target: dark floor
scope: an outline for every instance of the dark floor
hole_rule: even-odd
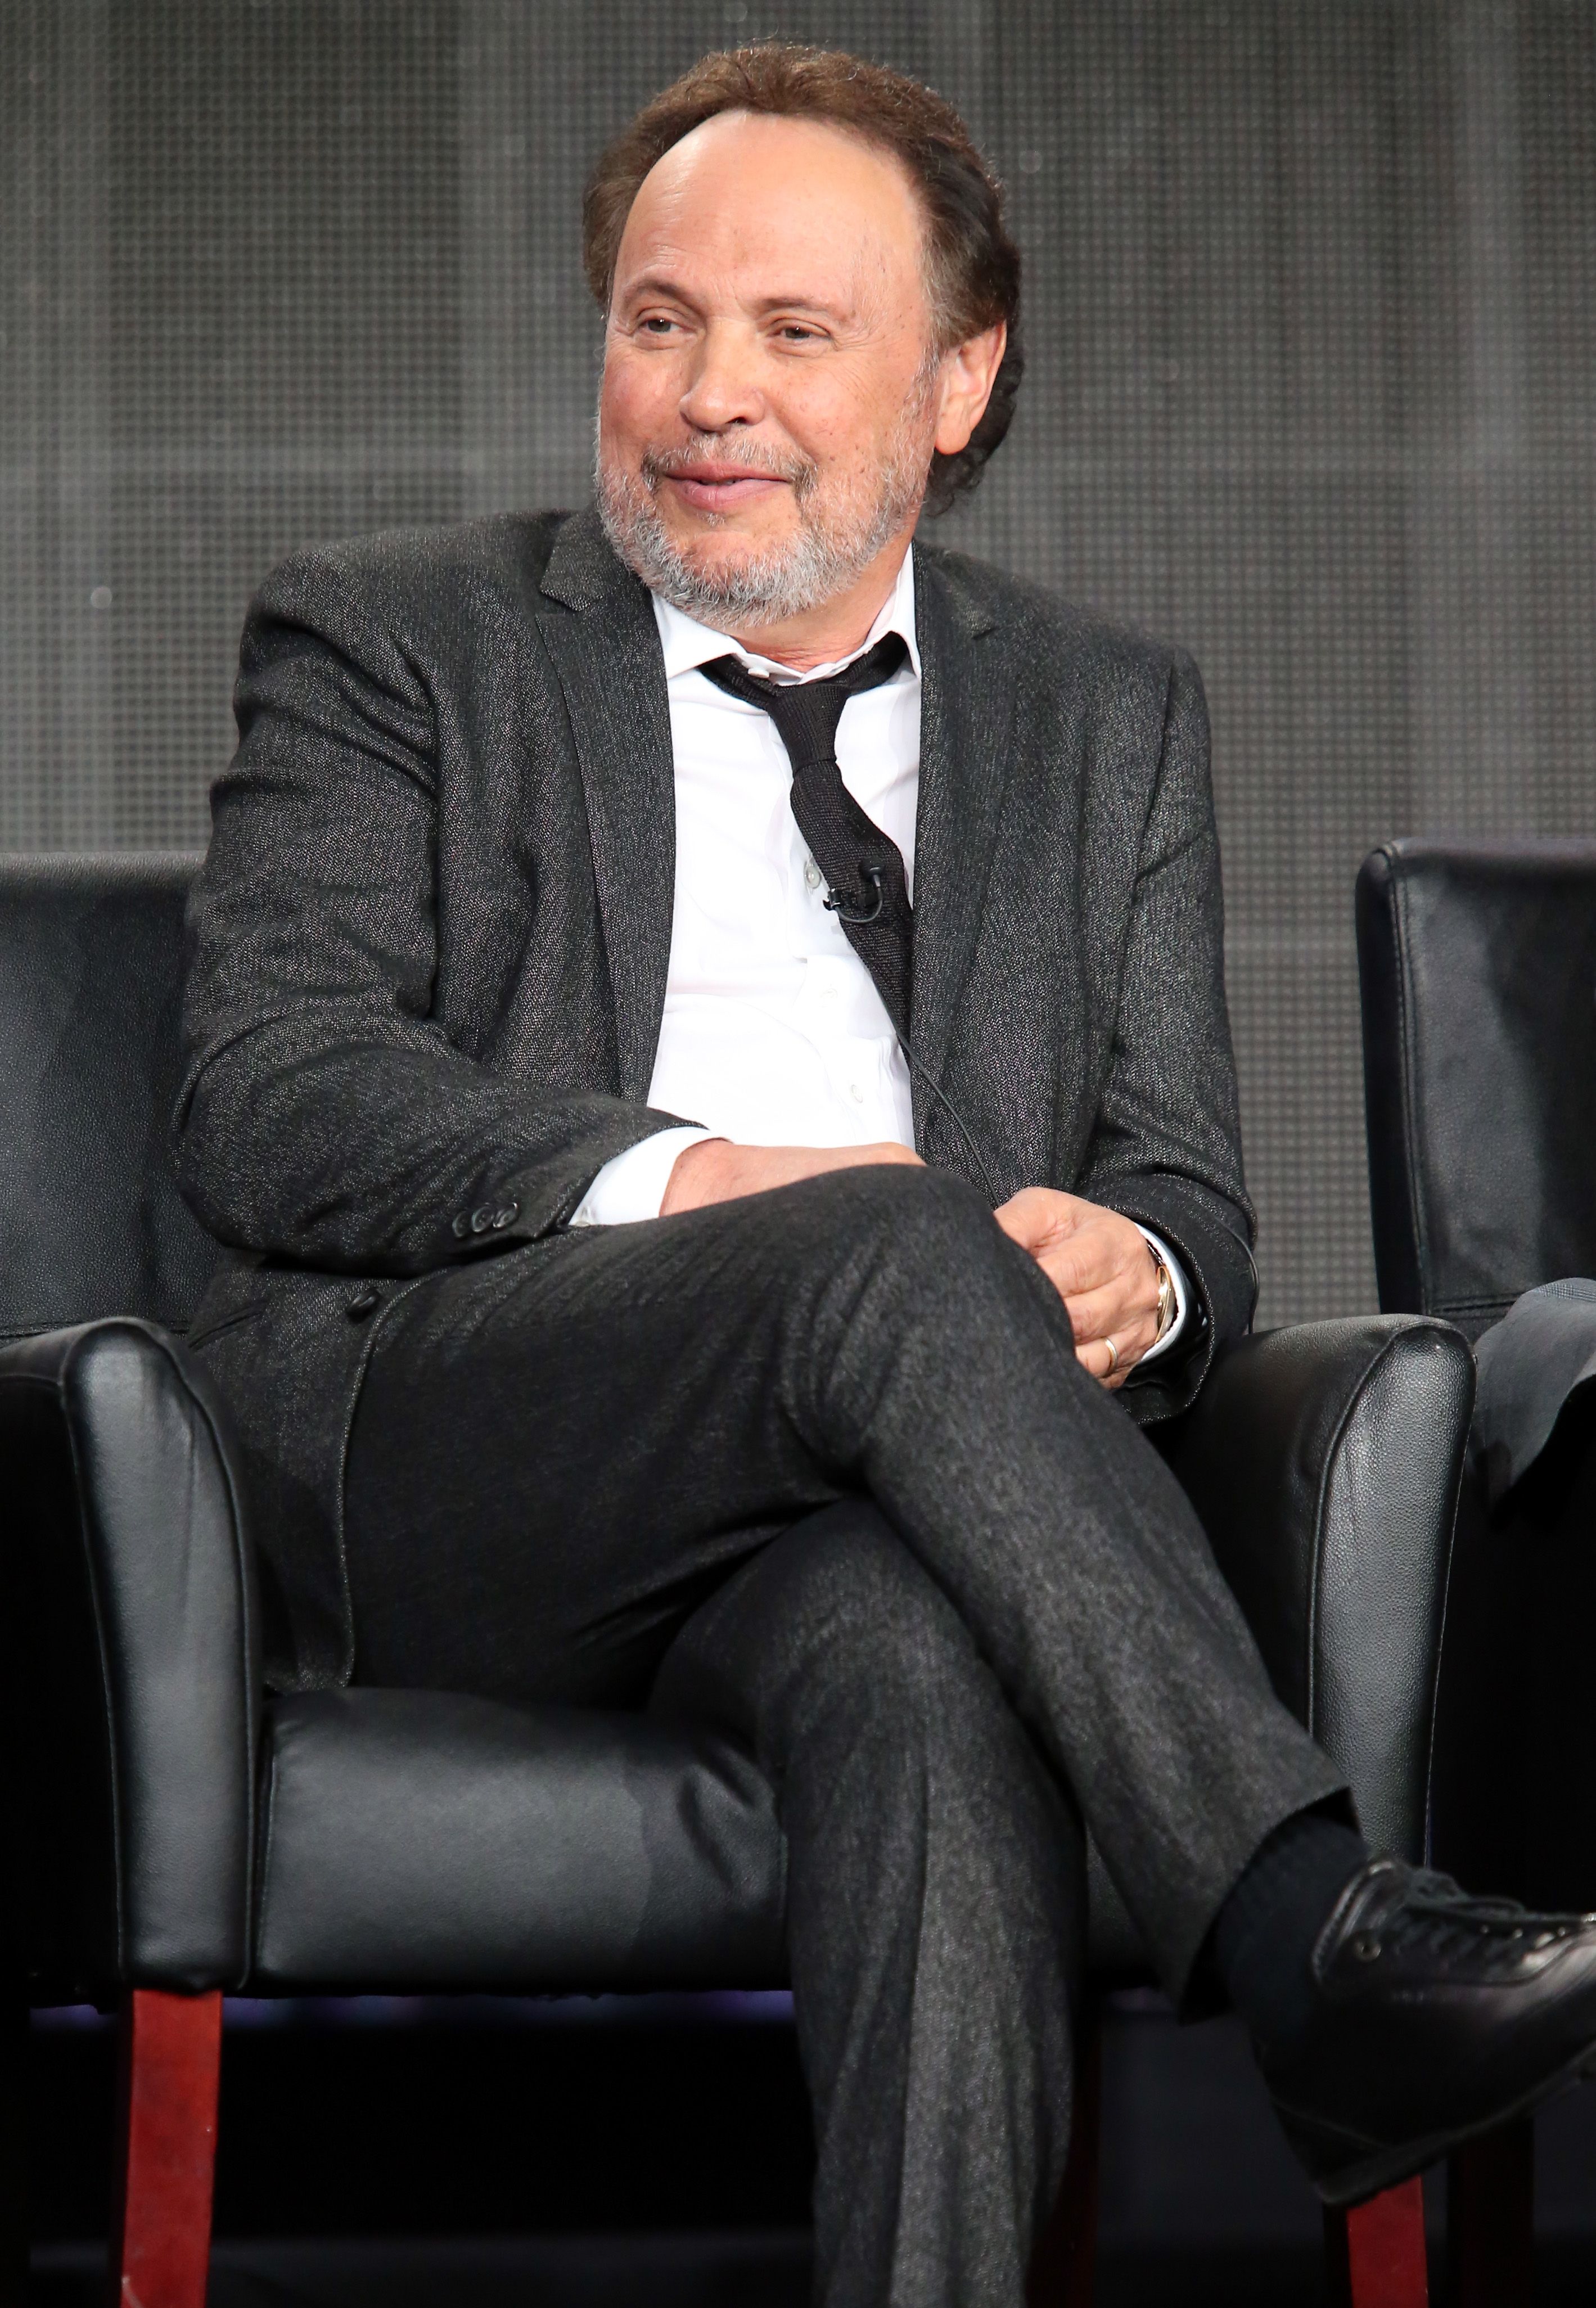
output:
[[[691,2005],[663,2000],[651,2005],[485,2006],[447,2016],[395,2006],[234,2013],[226,2047],[212,2308],[800,2308],[807,2295],[804,2217],[811,2150],[791,2037],[779,2003]],[[1112,2012],[1107,2045],[1100,2308],[1319,2308],[1324,2300],[1318,2208],[1273,2125],[1239,2033],[1230,2022],[1180,2030],[1153,1999],[1128,1999]],[[39,2308],[97,2303],[113,2044],[105,2028],[41,2028],[34,2039],[34,2297]],[[1537,2131],[1539,2302],[1546,2308],[1596,2304],[1596,2089],[1545,2110]]]
[[[596,2236],[219,2244],[214,2256],[209,2308],[807,2308],[808,2250],[802,2234],[700,2235],[626,2238]],[[1319,2255],[1314,2247],[1264,2245],[1109,2251],[1100,2263],[1096,2308],[1324,2308],[1327,2298]],[[85,2248],[56,2247],[38,2254],[30,2296],[35,2308],[104,2308],[101,2262]],[[1590,2308],[1596,2296],[1596,2251],[1555,2238],[1539,2247],[1536,2308]],[[1432,2303],[1441,2304],[1438,2277],[1432,2277]]]

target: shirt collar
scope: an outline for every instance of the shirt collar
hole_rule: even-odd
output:
[[[790,684],[795,678],[792,670],[746,650],[725,633],[714,630],[655,595],[651,599],[661,644],[668,681],[729,653],[759,674]],[[889,633],[899,633],[907,645],[910,665],[916,680],[920,676],[920,665],[916,626],[912,545],[905,555],[892,591],[859,649],[836,662],[816,667],[798,677],[808,681],[831,676],[854,661]]]

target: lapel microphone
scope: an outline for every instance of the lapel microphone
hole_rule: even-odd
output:
[[[873,901],[867,910],[850,910],[847,900],[830,889],[823,903],[826,909],[832,911],[841,924],[856,926],[863,926],[874,922],[882,912],[884,901],[883,871],[880,867],[866,865],[860,867],[862,877],[870,886]]]

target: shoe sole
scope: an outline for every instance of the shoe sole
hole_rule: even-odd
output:
[[[1381,2150],[1314,2183],[1322,2200],[1331,2209],[1346,2209],[1412,2179],[1460,2147],[1512,2122],[1587,2078],[1596,2077],[1596,2046],[1587,2045],[1561,2069],[1511,2102],[1472,2123]],[[1298,2120],[1303,2133],[1324,2132],[1310,2120]]]

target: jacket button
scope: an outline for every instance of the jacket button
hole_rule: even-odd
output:
[[[374,1313],[381,1304],[381,1294],[376,1288],[368,1287],[361,1291],[349,1302],[346,1311],[351,1320],[361,1321]]]
[[[471,1233],[479,1235],[489,1229],[494,1222],[494,1211],[490,1206],[484,1205],[479,1207],[470,1214],[470,1226]]]
[[[456,1238],[464,1239],[470,1231],[470,1219],[468,1214],[462,1213],[456,1216],[452,1222],[452,1230]]]
[[[492,1223],[495,1230],[501,1230],[512,1223],[519,1214],[520,1207],[518,1201],[511,1201],[495,1213]]]

